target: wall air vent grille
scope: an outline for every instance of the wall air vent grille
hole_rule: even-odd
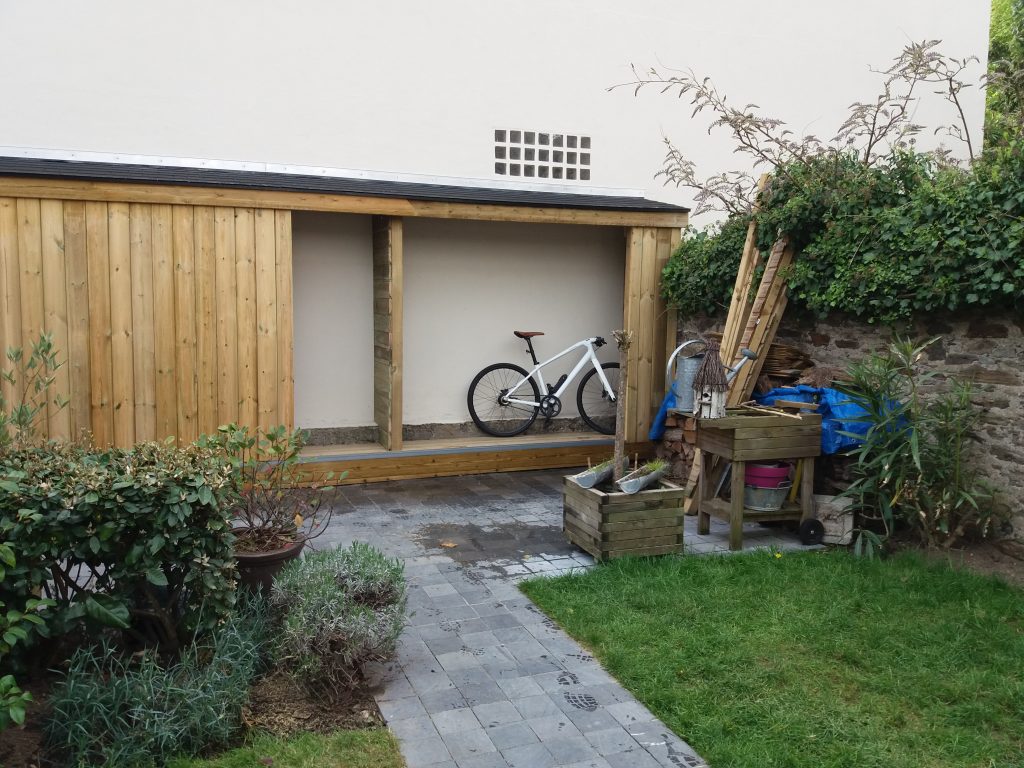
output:
[[[494,173],[499,176],[562,181],[591,181],[591,137],[586,135],[506,129],[494,129]]]

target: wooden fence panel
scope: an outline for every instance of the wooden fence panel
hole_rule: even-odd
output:
[[[68,316],[68,342],[66,357],[70,383],[68,397],[72,438],[78,438],[92,430],[91,420],[90,387],[91,381],[89,332],[90,328],[85,203],[78,201],[65,201],[63,207],[65,245],[64,250]]]
[[[46,332],[51,335],[56,350],[68,350],[68,296],[65,263],[64,221],[63,206],[60,201],[42,200],[40,205],[44,311],[44,323]],[[48,397],[47,402],[47,420],[49,436],[56,439],[68,439],[71,435],[71,415],[69,407],[61,408],[54,397]],[[69,367],[66,362],[55,374],[55,389],[59,392],[70,392]]]
[[[129,445],[135,442],[135,403],[134,382],[132,292],[129,208],[128,203],[108,203],[108,228],[112,378],[112,396],[114,443],[118,445]]]
[[[120,445],[172,436],[185,443],[229,421],[264,428],[279,423],[292,427],[294,404],[291,216],[289,211],[26,197],[0,197],[0,348],[21,347],[27,352],[42,331],[51,334],[59,359],[64,361],[48,399],[63,397],[69,402],[63,409],[49,402],[38,425],[40,434],[63,439],[89,432],[98,446]],[[19,385],[0,384],[7,400],[19,399]]]

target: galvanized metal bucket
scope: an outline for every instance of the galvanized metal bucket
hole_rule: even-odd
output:
[[[763,488],[750,485],[744,485],[744,507],[754,511],[773,512],[779,510],[784,504],[792,486],[792,481],[785,481],[776,488]]]

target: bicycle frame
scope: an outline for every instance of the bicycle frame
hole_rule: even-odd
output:
[[[520,405],[532,408],[537,407],[537,402],[518,399],[513,396],[530,378],[536,378],[539,385],[542,397],[547,394],[542,372],[542,368],[557,360],[568,355],[577,349],[582,349],[583,353],[580,359],[561,385],[553,394],[560,399],[565,392],[588,363],[594,367],[605,391],[613,403],[617,398],[607,379],[595,352],[594,344],[597,340],[597,336],[577,342],[554,356],[538,364],[520,381],[506,393],[505,400],[508,404]]]

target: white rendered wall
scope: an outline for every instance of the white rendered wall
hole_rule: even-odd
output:
[[[605,336],[610,342],[598,355],[607,362],[618,358],[610,332],[622,326],[625,243],[622,228],[404,219],[404,424],[468,422],[467,389],[476,372],[492,362],[512,362],[529,369],[531,365],[525,342],[513,337],[512,330],[540,330],[547,334],[534,340],[541,361],[584,337]],[[552,384],[579,359],[575,356],[550,369]],[[575,415],[575,384],[566,394],[563,416]]]
[[[363,216],[297,212],[293,214],[295,405],[296,425],[305,428],[364,426],[373,424],[373,372],[371,223],[369,217]]]
[[[741,164],[726,137],[706,136],[707,116],[691,119],[688,102],[650,90],[635,98],[630,87],[608,92],[607,87],[630,79],[630,64],[686,69],[710,76],[737,106],[754,101],[767,113],[787,120],[796,132],[830,137],[853,101],[872,101],[879,83],[868,67],[884,68],[908,41],[938,38],[949,55],[981,57],[967,76],[971,83],[985,70],[990,0],[813,0],[701,2],[694,0],[518,0],[514,4],[472,0],[305,0],[300,4],[269,0],[177,0],[174,4],[116,0],[0,0],[0,71],[5,73],[0,145],[311,165],[493,179],[493,128],[578,132],[593,136],[593,185],[646,189],[648,196],[687,204],[689,192],[663,187],[653,177],[663,158],[662,134],[667,134],[709,174]],[[931,143],[931,128],[952,114],[941,98],[931,96],[914,117],[926,126],[921,143]],[[962,94],[977,145],[980,141],[983,97],[975,87]]]

